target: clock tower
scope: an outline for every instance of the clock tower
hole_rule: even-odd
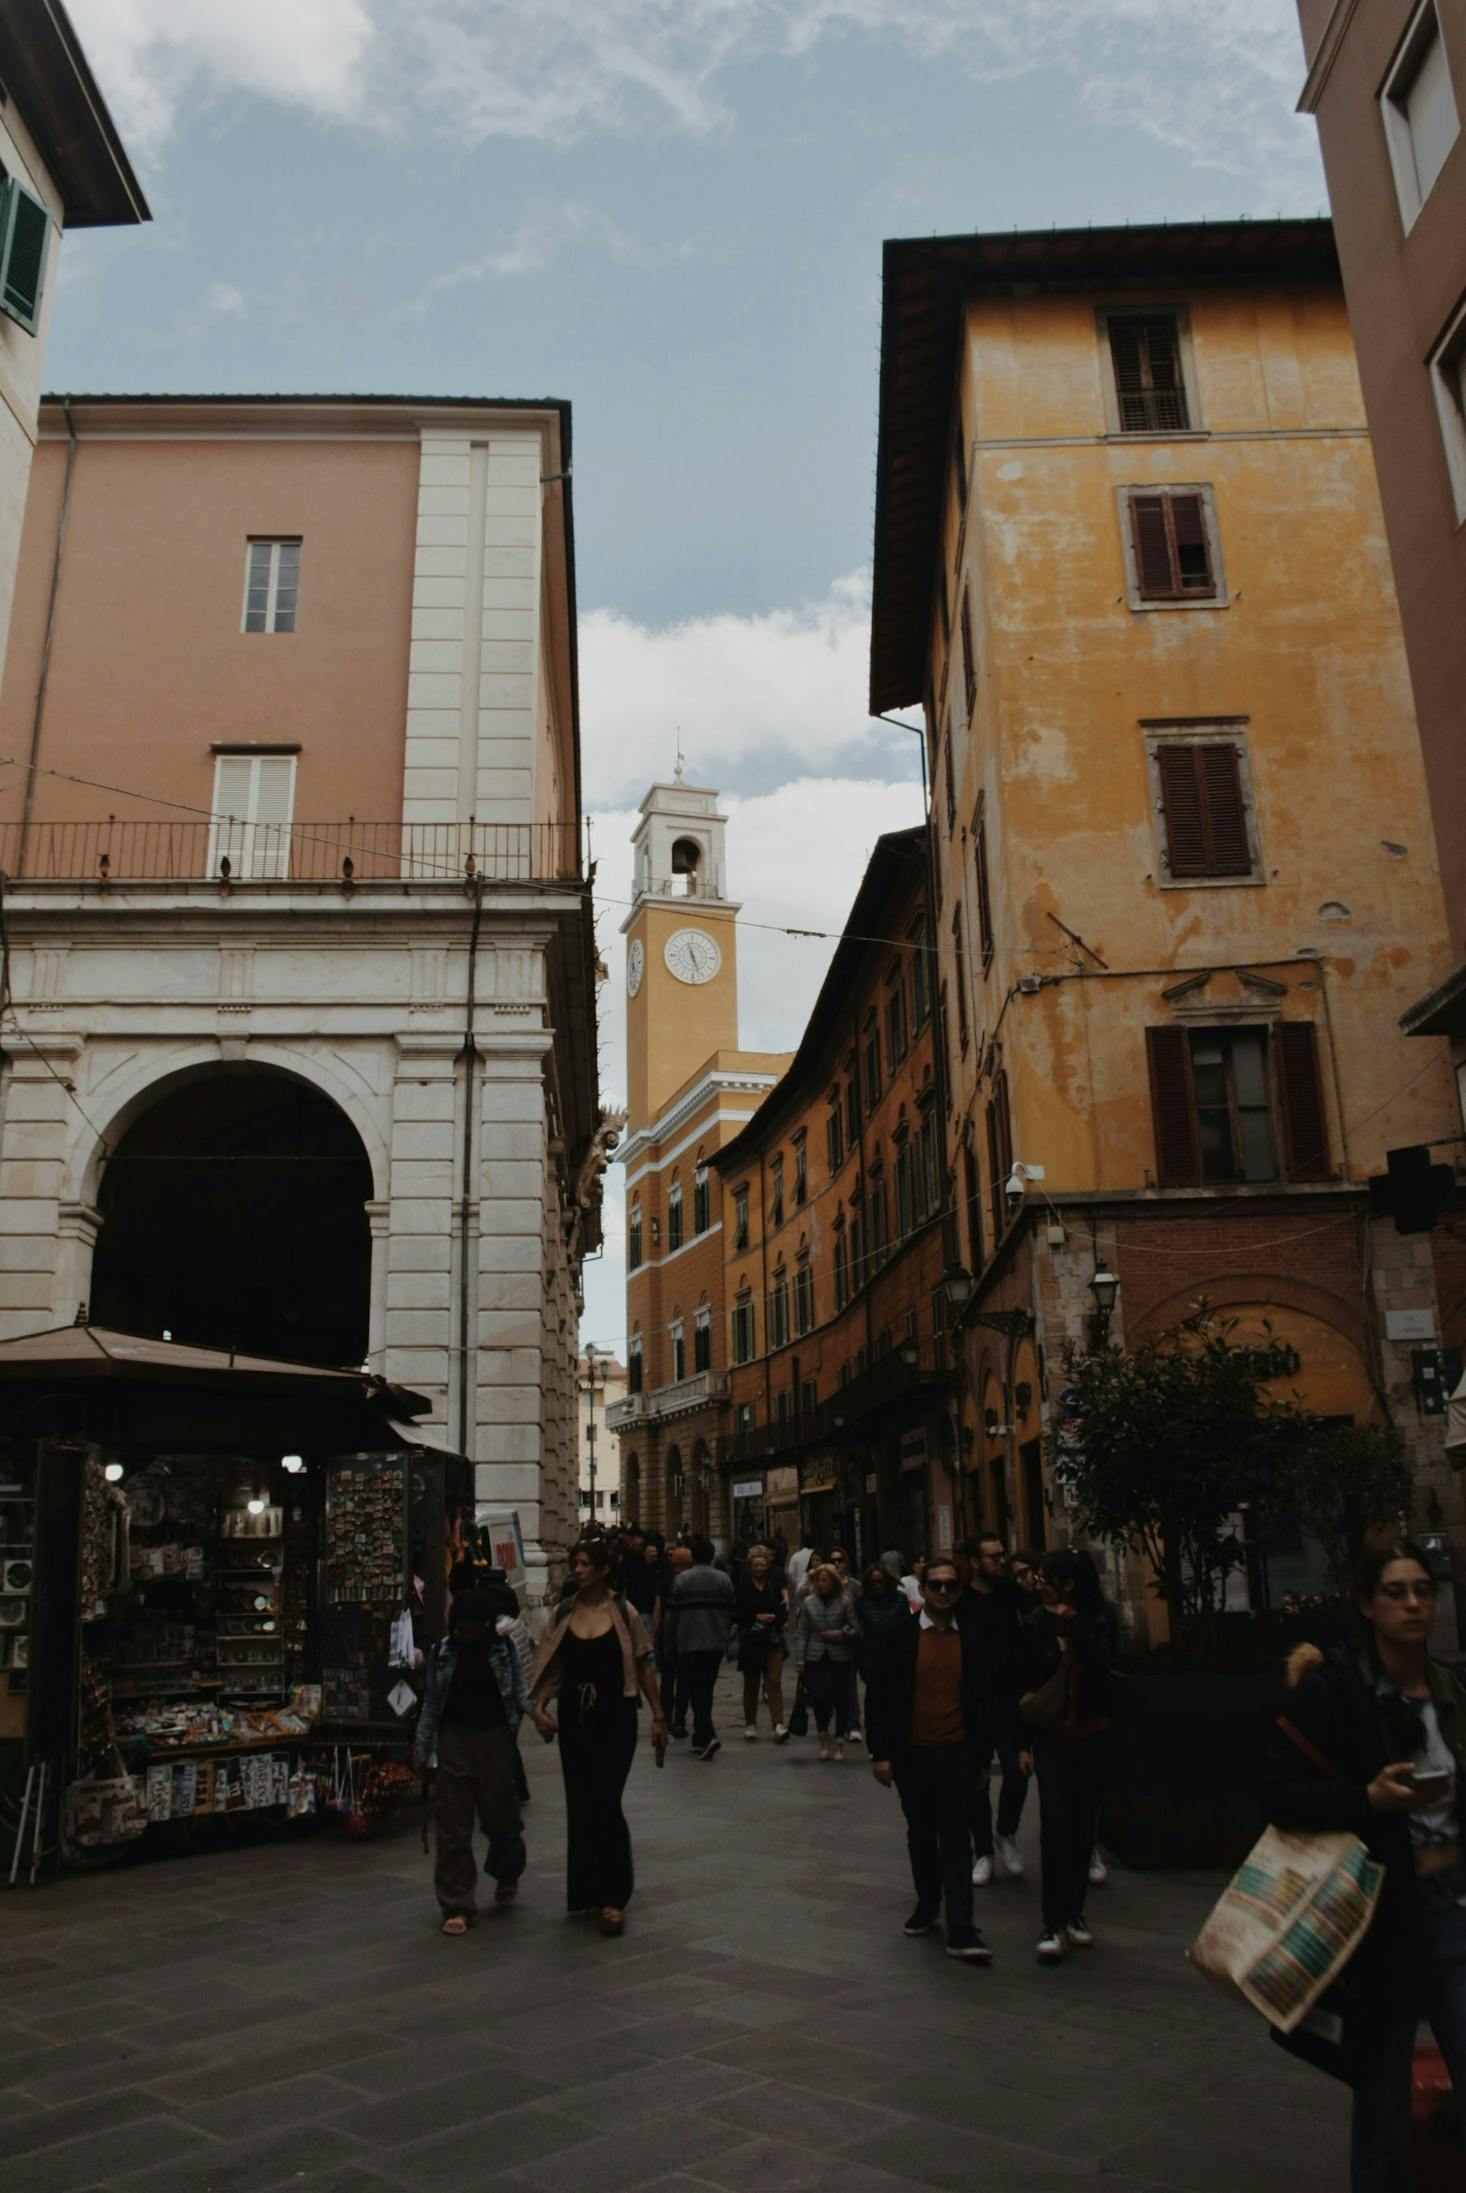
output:
[[[718,812],[718,792],[684,783],[679,766],[673,782],[654,784],[642,802],[634,840],[634,902],[623,930],[627,938],[628,1129],[633,1135],[656,1118],[669,1097],[718,1051],[736,1049],[738,1041],[736,942],[737,905],[725,897],[725,817]]]

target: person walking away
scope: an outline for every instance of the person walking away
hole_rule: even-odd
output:
[[[692,1747],[701,1761],[711,1762],[721,1747],[713,1721],[713,1695],[734,1618],[734,1588],[729,1578],[714,1565],[714,1548],[707,1538],[696,1534],[690,1544],[691,1564],[674,1580],[663,1609],[663,1629],[679,1682],[684,1683],[693,1718]]]
[[[797,1606],[795,1656],[803,1676],[819,1734],[819,1760],[824,1761],[844,1759],[844,1732],[850,1720],[849,1694],[853,1678],[853,1656],[860,1637],[854,1607],[832,1564],[823,1563],[810,1572],[812,1588]]]
[[[659,1559],[656,1548],[644,1539],[639,1531],[629,1529],[624,1533],[625,1549],[622,1570],[622,1594],[639,1614],[649,1636],[656,1607]]]
[[[813,1540],[807,1533],[801,1533],[799,1549],[789,1557],[785,1565],[788,1590],[792,1597],[796,1596],[815,1557]]]
[[[503,1908],[514,1901],[527,1860],[514,1781],[517,1729],[530,1704],[524,1671],[512,1643],[495,1634],[496,1604],[493,1593],[476,1584],[452,1594],[448,1635],[432,1649],[414,1743],[414,1765],[421,1776],[436,1766],[433,1795],[436,1854],[434,1881],[445,1936],[464,1936],[476,1919],[476,1864],[473,1846],[475,1816],[489,1842],[485,1871],[495,1882],[494,1904]]]
[[[896,1786],[905,1816],[916,1903],[903,1931],[912,1938],[929,1933],[945,1909],[947,1954],[971,1963],[991,1963],[991,1953],[973,1922],[974,1894],[970,1869],[973,1787],[993,1749],[990,1706],[983,1692],[975,1641],[954,1619],[960,1580],[953,1555],[937,1552],[927,1561],[922,1612],[882,1626],[878,1632],[867,1691],[867,1730],[874,1777],[882,1787]]]
[[[603,1935],[620,1936],[634,1884],[631,1840],[622,1809],[622,1796],[636,1747],[639,1692],[651,1708],[653,1743],[659,1758],[665,1755],[667,1731],[654,1676],[650,1644],[636,1609],[610,1589],[611,1553],[604,1539],[582,1539],[572,1551],[570,1567],[577,1588],[573,1599],[557,1607],[537,1653],[531,1689],[535,1725],[546,1739],[558,1734],[567,1819],[567,1909],[597,1918]],[[558,1698],[558,1717],[548,1710]]]
[[[862,1595],[862,1583],[851,1571],[848,1554],[842,1545],[831,1549],[830,1562],[836,1571],[841,1587],[849,1598],[856,1613],[857,1647],[859,1640],[859,1606]],[[849,1721],[843,1732],[846,1740],[856,1745],[863,1744],[858,1677],[858,1652],[852,1656],[849,1690]]]
[[[745,1740],[756,1740],[760,1687],[766,1696],[776,1743],[787,1743],[790,1734],[784,1723],[782,1683],[786,1613],[782,1592],[774,1585],[770,1549],[761,1545],[751,1548],[746,1569],[735,1589],[739,1665],[742,1677]]]
[[[677,1544],[669,1549],[659,1570],[652,1632],[656,1664],[660,1678],[660,1692],[663,1715],[669,1722],[672,1740],[686,1740],[688,1703],[684,1673],[668,1650],[669,1633],[665,1627],[666,1605],[673,1581],[693,1564],[689,1548]]]
[[[1025,1727],[1022,1770],[1036,1773],[1039,1788],[1043,1927],[1036,1953],[1041,1964],[1059,1964],[1070,1946],[1090,1947],[1093,1939],[1085,1917],[1086,1891],[1104,1784],[1106,1736],[1111,1724],[1105,1708],[1108,1679],[1115,1655],[1117,1630],[1114,1614],[1105,1601],[1092,1557],[1085,1550],[1061,1549],[1043,1555],[1039,1570],[1040,1612],[1020,1631],[1020,1692],[1038,1693],[1062,1667],[1066,1678],[1063,1708],[1051,1728]]]
[[[997,1533],[982,1532],[972,1543],[969,1585],[959,1602],[957,1619],[975,1634],[985,1690],[991,1704],[995,1745],[1003,1777],[995,1830],[989,1778],[980,1779],[975,1799],[973,1884],[979,1887],[990,1884],[996,1867],[1010,1878],[1022,1878],[1025,1868],[1016,1840],[1028,1789],[1028,1779],[1018,1762],[1022,1746],[1017,1713],[1020,1601],[1007,1573],[1006,1551]]]
[[[1384,1869],[1383,1889],[1371,1926],[1346,1970],[1342,2061],[1352,2090],[1352,2193],[1406,2193],[1415,2184],[1410,2157],[1412,2065],[1418,2019],[1428,2019],[1451,2076],[1459,2137],[1466,2147],[1466,1873],[1462,1844],[1462,1796],[1466,1786],[1466,1689],[1427,1650],[1438,1590],[1424,1552],[1412,1539],[1373,1540],[1365,1548],[1354,1579],[1355,1643],[1325,1651],[1305,1645],[1289,1657],[1289,1693],[1264,1761],[1264,1795],[1275,1826],[1306,1834],[1345,1832],[1359,1836]]]

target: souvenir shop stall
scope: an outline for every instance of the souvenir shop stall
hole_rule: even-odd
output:
[[[54,1847],[70,1865],[336,1813],[355,1832],[413,1785],[409,1757],[425,1652],[445,1627],[447,1574],[473,1536],[471,1465],[414,1435],[425,1400],[363,1373],[284,1363],[77,1326],[0,1343],[0,1819],[10,1876],[31,1875]]]

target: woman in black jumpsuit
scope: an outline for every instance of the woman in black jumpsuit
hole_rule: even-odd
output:
[[[610,1554],[603,1541],[585,1540],[573,1550],[571,1566],[577,1589],[574,1599],[546,1636],[532,1684],[535,1723],[543,1735],[558,1733],[567,1812],[567,1907],[597,1917],[605,1934],[620,1935],[633,1886],[632,1844],[620,1803],[636,1746],[639,1686],[653,1709],[653,1741],[663,1754],[667,1737],[648,1644],[636,1611],[610,1593]],[[558,1698],[558,1721],[545,1709],[552,1694]]]

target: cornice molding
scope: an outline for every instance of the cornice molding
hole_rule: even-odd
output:
[[[685,1096],[646,1127],[636,1132],[617,1154],[616,1162],[626,1168],[647,1150],[686,1124],[710,1097],[727,1093],[765,1093],[776,1085],[780,1078],[777,1074],[748,1072],[741,1074],[719,1071],[704,1076]]]

